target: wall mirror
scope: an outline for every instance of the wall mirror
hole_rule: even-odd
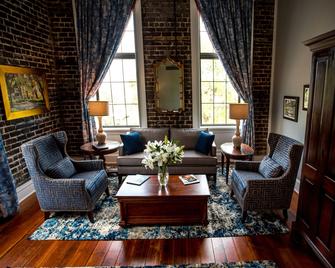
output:
[[[184,109],[184,93],[183,84],[184,76],[183,65],[174,61],[168,58],[155,65],[155,71],[156,93],[156,109],[160,112],[182,112]]]

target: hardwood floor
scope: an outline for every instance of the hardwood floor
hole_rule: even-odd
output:
[[[322,267],[312,253],[291,243],[289,235],[253,236],[199,239],[143,240],[108,241],[31,241],[26,239],[43,221],[43,215],[40,211],[35,195],[32,195],[22,203],[20,211],[15,217],[0,225],[0,267],[11,267],[24,266],[28,267],[53,266],[73,266],[124,265],[145,265],[168,264],[225,262],[268,259],[276,262],[280,267],[305,268],[311,267],[315,268]],[[292,210],[296,211],[297,197],[295,193],[289,215],[289,226],[293,217]]]

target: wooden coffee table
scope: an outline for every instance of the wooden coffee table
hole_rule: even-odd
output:
[[[128,177],[122,184],[116,196],[120,205],[120,226],[139,225],[188,225],[199,224],[204,225],[208,224],[207,213],[207,204],[210,194],[206,176],[204,175],[196,175],[200,183],[189,185],[184,185],[180,180],[177,175],[170,175],[168,184],[166,188],[161,188],[158,182],[156,175],[152,175],[149,179],[140,186],[133,185],[127,183]]]

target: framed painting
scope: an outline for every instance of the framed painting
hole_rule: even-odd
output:
[[[302,110],[308,110],[309,96],[309,85],[304,85],[303,88],[303,105]]]
[[[299,97],[284,96],[283,103],[283,118],[297,122],[298,120],[298,115],[299,101]]]
[[[44,73],[38,70],[27,68],[0,65],[0,84],[6,117],[7,120],[10,120],[41,114],[50,110],[48,96],[47,84]]]

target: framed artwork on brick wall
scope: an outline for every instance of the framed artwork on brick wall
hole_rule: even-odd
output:
[[[309,85],[307,84],[303,86],[303,101],[302,110],[306,110],[308,109],[309,97]]]
[[[298,120],[298,115],[299,101],[299,97],[285,96],[284,95],[283,104],[283,118],[297,122]]]
[[[49,104],[47,85],[44,73],[38,70],[27,68],[0,65],[0,84],[5,112],[7,120],[10,120],[41,114],[50,110]]]

